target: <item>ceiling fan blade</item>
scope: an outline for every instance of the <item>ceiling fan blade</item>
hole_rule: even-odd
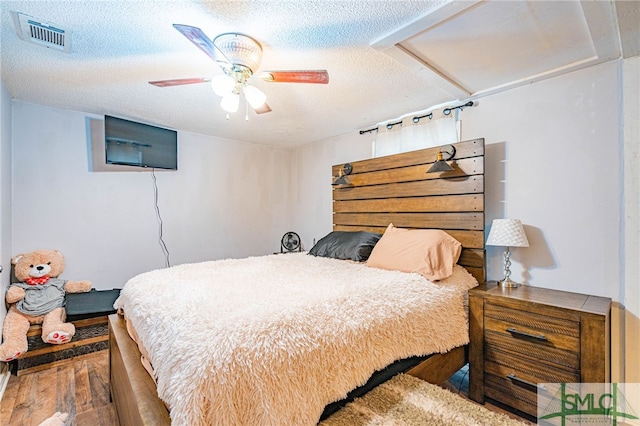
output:
[[[298,71],[264,71],[258,74],[256,77],[264,80],[270,82],[304,83],[328,84],[329,80],[329,76],[327,70],[300,70]]]
[[[148,83],[160,87],[169,87],[173,86],[193,84],[204,83],[210,82],[212,80],[209,78],[186,78],[182,79],[163,80],[157,81],[151,81]]]
[[[261,114],[270,112],[272,111],[268,104],[265,102],[263,105],[258,108],[256,108],[254,109],[257,114]]]
[[[213,43],[200,28],[181,24],[173,24],[173,27],[181,33],[213,60],[230,66],[232,65],[228,59],[225,56]]]

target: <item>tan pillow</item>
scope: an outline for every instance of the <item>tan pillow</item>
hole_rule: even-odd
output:
[[[388,270],[396,270],[406,272],[416,272],[433,281],[449,277],[453,272],[453,267],[458,260],[461,252],[461,243],[442,230],[413,230],[397,228],[390,224],[381,238],[375,246],[365,265]]]

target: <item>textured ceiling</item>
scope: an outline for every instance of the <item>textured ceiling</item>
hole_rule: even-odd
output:
[[[513,10],[486,6],[487,2],[407,1],[196,1],[2,1],[1,57],[2,79],[12,96],[18,100],[99,115],[107,114],[185,131],[264,144],[295,146],[370,127],[380,122],[444,103],[471,98],[484,91],[520,82],[560,67],[565,71],[573,69],[562,61],[593,63],[620,57],[620,39],[637,52],[637,36],[634,32],[619,35],[613,3],[605,2],[604,22],[593,23],[588,10],[560,2],[544,9],[545,33],[552,33],[527,47],[530,38],[517,37],[524,21],[535,28],[538,11],[524,1],[494,3],[521,4]],[[147,81],[196,77],[211,77],[222,73],[218,66],[171,26],[175,23],[199,26],[211,39],[222,32],[243,32],[261,41],[264,51],[260,70],[328,69],[330,80],[329,85],[251,82],[265,92],[272,112],[258,115],[250,111],[246,122],[244,105],[227,120],[217,97],[207,84],[158,88]],[[22,13],[72,33],[70,54],[26,42],[18,37],[12,12]],[[523,61],[527,55],[516,58],[519,66],[511,71],[506,58],[492,56],[497,47],[506,52],[517,52],[521,45],[536,58]],[[620,21],[637,31],[638,2],[629,2]],[[612,47],[607,57],[588,43],[598,43],[595,31],[602,31]],[[504,43],[479,50],[477,39],[480,35]],[[564,40],[552,49],[543,44],[550,41]],[[483,32],[473,28],[474,23],[483,25]]]

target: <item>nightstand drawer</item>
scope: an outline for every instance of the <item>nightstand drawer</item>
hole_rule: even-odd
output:
[[[559,383],[563,382],[568,383],[579,382],[580,376],[579,371],[575,370],[563,369],[541,364],[535,360],[529,359],[498,351],[492,351],[485,359],[485,372],[502,377],[512,374],[519,378],[532,383]]]
[[[520,311],[494,304],[486,304],[485,309],[485,330],[494,331],[509,336],[518,341],[528,342],[575,352],[580,350],[580,324],[578,318],[576,321],[528,312]]]
[[[510,334],[487,330],[485,333],[484,345],[485,357],[489,358],[493,357],[495,352],[504,353],[510,353],[536,360],[543,363],[562,368],[566,368],[574,370],[579,370],[580,366],[580,361],[579,352],[577,348],[571,351],[555,347],[551,344],[532,341],[525,339],[515,338]]]
[[[516,409],[526,413],[532,416],[536,416],[537,408],[537,392],[516,385],[511,381],[501,377],[485,374],[484,379],[484,390],[485,396],[508,405]]]
[[[495,361],[487,359],[485,363],[485,372],[484,376],[486,396],[534,416],[537,410],[537,396],[539,383],[556,383],[561,382],[570,383],[579,382],[579,374],[551,367],[539,365],[532,361],[525,360],[505,354],[495,352]]]

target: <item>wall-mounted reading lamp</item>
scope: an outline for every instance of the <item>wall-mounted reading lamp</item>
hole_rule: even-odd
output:
[[[351,164],[349,163],[345,163],[339,171],[339,175],[332,183],[333,186],[342,185],[352,185],[352,184],[346,176],[347,175],[351,174],[351,173],[353,169]]]
[[[437,159],[435,163],[428,169],[427,173],[434,173],[441,172],[452,171],[455,169],[445,161],[451,160],[455,155],[456,151],[455,147],[451,145],[447,145],[440,148],[437,155]]]

